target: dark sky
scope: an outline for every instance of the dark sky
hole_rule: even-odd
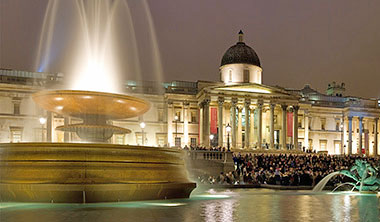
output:
[[[295,88],[300,88],[309,83],[312,87],[324,92],[328,83],[333,81],[346,83],[347,94],[371,98],[380,98],[380,1],[366,0],[320,0],[316,1],[294,0],[267,0],[263,1],[243,0],[237,1],[223,0],[148,0],[155,27],[162,63],[164,80],[186,80],[191,81],[202,80],[219,81],[218,70],[223,53],[237,41],[237,33],[240,28],[244,30],[246,43],[255,49],[260,58],[263,69],[264,84]],[[0,30],[1,34],[0,51],[0,67],[33,71],[39,37],[45,10],[48,0],[0,0]],[[146,57],[146,49],[143,24],[146,15],[139,12],[137,0],[129,0],[139,44],[140,60],[144,79],[151,79],[152,71],[151,62]],[[55,65],[46,71],[59,72],[59,65]],[[62,53],[63,58],[68,53]]]

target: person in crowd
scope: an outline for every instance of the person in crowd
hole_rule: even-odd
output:
[[[350,168],[354,164],[356,159],[360,158],[365,160],[373,166],[377,166],[379,163],[379,159],[372,157],[365,157],[342,155],[343,156],[329,155],[301,154],[253,154],[249,153],[245,154],[237,153],[232,153],[235,171],[226,173],[222,172],[219,176],[217,181],[221,184],[267,184],[289,186],[314,186],[320,182],[324,177],[333,172]],[[327,185],[335,185],[333,184],[348,182],[349,178],[342,176],[338,176],[331,180],[331,182]]]

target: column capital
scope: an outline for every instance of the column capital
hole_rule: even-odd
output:
[[[379,117],[375,117],[374,120],[377,122],[379,119]]]
[[[294,105],[296,106],[293,106],[293,112],[297,112],[298,111],[300,107],[298,105]]]
[[[189,106],[190,105],[189,101],[184,101],[183,104],[183,106]]]
[[[167,101],[168,106],[169,105],[173,105],[173,100],[169,99]]]
[[[286,111],[288,106],[289,105],[282,104],[281,107],[283,111]]]
[[[350,122],[351,120],[352,122],[353,116],[347,116],[347,118]]]
[[[239,113],[242,112],[243,108],[243,106],[239,106],[241,105],[237,106],[238,111]]]
[[[359,121],[362,122],[363,121],[363,117],[359,117]]]
[[[247,107],[249,107],[251,104],[251,99],[250,98],[246,98],[244,102],[244,106]]]
[[[270,109],[271,111],[274,110],[274,109],[276,105],[277,104],[271,103],[270,104]]]
[[[231,99],[231,103],[232,107],[236,107],[236,106],[238,102],[238,98],[235,97]]]
[[[258,100],[257,103],[257,108],[261,109],[263,106],[263,100]]]
[[[224,97],[218,97],[218,104],[219,106],[223,106],[225,100]]]
[[[210,104],[211,100],[211,98],[209,97],[205,97],[203,101],[204,105],[207,106]]]

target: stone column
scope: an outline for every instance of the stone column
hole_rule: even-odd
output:
[[[344,124],[345,126],[344,119],[344,115],[341,120],[340,127],[339,125],[339,130],[341,130],[341,141],[340,150],[340,154],[341,156],[344,152]]]
[[[286,149],[286,145],[287,131],[287,105],[281,105],[282,111],[282,136],[281,141],[282,149]]]
[[[245,102],[245,108],[244,106],[245,112],[245,143],[244,147],[247,149],[249,148],[250,144],[250,107],[251,101],[250,99],[246,99]]]
[[[351,155],[352,153],[352,118],[353,118],[352,116],[348,116],[348,122],[349,120],[348,125],[349,130],[348,141],[348,154]]]
[[[47,141],[45,142],[53,142],[53,125],[54,117],[52,112],[48,111],[47,112],[47,120],[46,124],[47,130]]]
[[[275,104],[270,104],[270,148],[273,149],[274,149],[274,114]]]
[[[232,148],[236,148],[236,137],[237,130],[236,121],[236,108],[238,100],[237,98],[232,98],[231,103],[232,122],[231,127],[231,132]]]
[[[261,101],[259,100],[257,105],[258,113],[258,146],[260,150],[262,147],[262,111],[263,101]]]
[[[172,123],[173,121],[173,108],[174,110],[173,102],[172,100],[168,100],[167,103],[168,108],[167,111],[168,115],[167,116],[167,138],[169,147],[172,146],[174,146],[173,135]]]
[[[298,144],[298,114],[299,106],[293,106],[293,139],[294,149],[297,150],[299,149]]]
[[[304,112],[304,141],[306,151],[308,148],[309,150],[309,119],[308,112],[306,109]]]
[[[188,128],[189,107],[189,103],[190,102],[187,101],[183,102],[183,110],[184,114],[183,117],[183,128],[184,138],[184,142],[183,140],[184,145],[189,145],[189,132]]]
[[[70,142],[70,132],[64,131],[64,142]],[[64,125],[66,125],[66,126],[70,124],[70,117],[64,117]]]
[[[362,156],[362,150],[363,144],[362,142],[363,138],[362,133],[363,135],[363,117],[359,117],[359,146],[358,151],[357,151],[360,156]]]
[[[250,143],[249,147],[253,147],[254,145],[254,130],[255,132],[254,127],[254,108],[251,108],[250,113],[250,130],[249,128],[250,132]]]
[[[374,121],[375,119],[375,127],[374,131],[375,129],[374,136],[374,145],[373,154],[375,157],[378,156],[378,122],[379,118],[375,118]]]
[[[203,103],[204,105],[203,111],[204,113],[204,119],[203,124],[204,122],[203,129],[203,145],[208,147],[210,144],[210,137],[209,139],[210,133],[210,109],[209,105],[211,100],[209,99],[211,98],[205,98]]]
[[[240,106],[237,107],[238,111],[238,123],[237,130],[238,128],[237,133],[238,131],[237,136],[237,142],[238,140],[237,145],[240,148],[244,147],[243,146],[242,139],[242,107]]]
[[[222,97],[218,97],[218,144],[219,146],[223,146],[223,128],[224,130],[223,123],[223,110],[224,98]]]
[[[203,143],[203,102],[202,102],[200,103],[199,104],[199,111],[200,109],[199,114],[199,145],[202,145]]]

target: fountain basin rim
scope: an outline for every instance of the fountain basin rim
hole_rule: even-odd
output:
[[[77,129],[83,128],[88,129],[98,129],[111,130],[115,133],[123,134],[127,134],[131,133],[131,130],[124,128],[116,126],[110,125],[88,125],[80,123],[78,124],[76,124],[64,125],[56,127],[56,131],[57,130],[68,132],[77,132]]]
[[[31,98],[43,108],[46,110],[63,115],[74,116],[74,117],[83,118],[87,116],[96,116],[101,117],[106,120],[109,119],[123,119],[135,117],[143,114],[149,110],[151,106],[149,102],[139,98],[122,94],[91,91],[71,90],[45,90],[34,93]]]
[[[60,147],[64,146],[75,147],[86,149],[86,148],[105,149],[133,149],[142,150],[153,151],[157,150],[176,153],[183,152],[183,150],[182,149],[166,147],[141,146],[135,145],[123,145],[119,144],[97,143],[72,143],[46,142],[24,142],[20,143],[0,143],[0,149],[13,148],[11,149],[23,148],[32,146],[47,147]]]

